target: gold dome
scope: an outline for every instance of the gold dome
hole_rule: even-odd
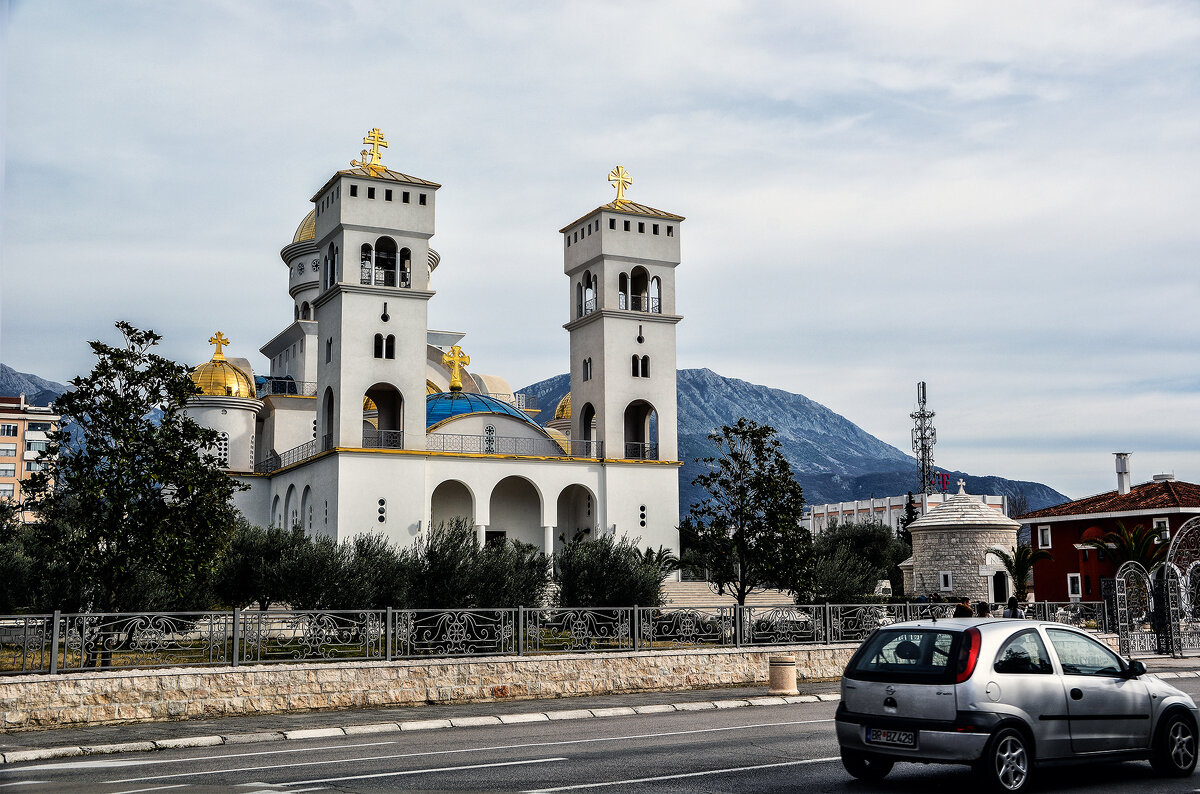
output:
[[[230,343],[220,332],[208,341],[216,346],[216,351],[211,360],[195,368],[191,374],[192,381],[201,389],[201,394],[205,396],[226,396],[248,398],[256,398],[256,392],[253,382],[246,373],[226,361],[222,348]]]
[[[571,393],[567,392],[557,405],[554,416],[554,420],[563,419],[571,419]]]
[[[304,241],[311,241],[315,239],[315,220],[316,214],[315,209],[307,214],[295,232],[292,243],[296,243]]]
[[[427,379],[427,395],[441,393],[442,391],[439,387],[435,385],[432,381]]]
[[[550,428],[545,428],[545,432],[552,438],[565,453],[570,454],[570,442],[567,436],[560,431]]]

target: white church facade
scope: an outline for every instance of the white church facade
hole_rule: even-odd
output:
[[[561,229],[567,287],[564,305],[571,355],[571,388],[545,430],[530,417],[538,412],[502,378],[472,371],[461,333],[431,330],[426,319],[441,258],[432,246],[438,184],[385,168],[378,153],[387,143],[377,128],[366,137],[362,160],[332,175],[311,199],[314,207],[282,250],[294,306],[292,321],[259,350],[270,362],[269,373],[256,377],[247,360],[224,356],[227,339],[217,333],[215,356],[192,373],[202,392],[187,407],[193,419],[222,433],[219,453],[229,474],[248,486],[236,499],[247,520],[263,526],[294,526],[341,541],[358,533],[381,532],[394,542],[407,545],[432,527],[460,516],[474,524],[480,543],[496,538],[520,540],[551,551],[579,532],[640,538],[641,544],[679,551],[676,350],[675,270],[680,261],[680,217],[624,198],[631,179],[621,166],[609,174],[618,196]]]

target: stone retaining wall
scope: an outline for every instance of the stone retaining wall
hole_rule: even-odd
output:
[[[797,655],[797,680],[839,678],[858,642],[823,646],[793,646],[747,649],[697,649],[670,651],[369,662],[139,670],[0,678],[0,731],[186,719],[313,710],[562,697],[645,691],[664,691],[767,683],[769,655],[785,652]]]

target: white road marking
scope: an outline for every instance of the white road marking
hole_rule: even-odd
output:
[[[782,767],[830,762],[840,760],[840,756],[823,758],[765,764],[733,768],[726,768],[696,772],[614,781],[579,784],[545,789],[529,790],[522,794],[547,794],[554,792],[639,784],[696,777],[743,772]]]
[[[553,757],[515,761],[426,769],[408,770],[309,780],[288,782],[277,784],[284,786],[301,785],[317,783],[327,783],[387,777],[416,775],[515,766],[567,761],[566,757]]]
[[[20,772],[39,770],[58,770],[114,768],[133,766],[171,764],[205,761],[214,761],[229,758],[249,757],[280,754],[301,753],[344,749],[350,747],[368,747],[400,743],[394,740],[388,741],[286,749],[212,755],[200,758],[108,760],[95,760],[46,764],[18,768],[11,771]]]
[[[175,784],[173,785],[169,785],[147,788],[136,789],[119,792],[114,792],[114,794],[141,794],[144,792],[160,791],[170,789],[185,787],[188,784]]]
[[[14,782],[0,784],[0,788],[8,787],[12,786],[33,785],[38,785],[47,783],[49,781],[20,781]]]
[[[820,719],[765,723],[621,736],[601,737],[478,747],[338,759],[258,766],[254,767],[208,770],[105,781],[110,784],[119,784],[227,773],[238,773],[304,766],[391,760],[450,754],[473,753],[575,745],[588,743],[646,739],[731,731],[767,727],[779,727],[833,722],[833,719]]]

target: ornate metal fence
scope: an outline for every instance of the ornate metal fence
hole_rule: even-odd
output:
[[[287,610],[132,614],[61,614],[0,617],[0,674],[51,673],[127,668],[344,661],[381,661],[411,658],[653,650],[704,647],[755,647],[861,641],[877,628],[906,620],[949,617],[953,604],[847,604],[702,607],[684,605],[582,609],[560,608],[298,611]],[[1104,629],[1104,610],[1100,602],[1042,603],[1030,606],[1031,616],[1096,630]],[[1151,641],[1150,647],[1136,646],[1133,650],[1157,650]]]

